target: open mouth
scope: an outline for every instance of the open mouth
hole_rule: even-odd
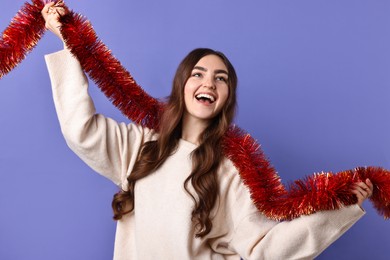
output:
[[[202,93],[195,96],[195,98],[199,101],[203,103],[204,103],[208,102],[206,103],[213,104],[211,103],[215,102],[215,97],[211,95]]]

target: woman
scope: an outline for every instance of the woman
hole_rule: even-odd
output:
[[[172,92],[161,119],[159,133],[135,124],[118,123],[101,115],[96,115],[93,103],[87,92],[88,83],[79,62],[66,50],[46,56],[56,108],[64,136],[71,149],[92,168],[121,187],[122,191],[116,194],[113,201],[114,218],[118,220],[114,255],[114,259],[241,259],[310,259],[315,257],[354,224],[365,212],[360,208],[364,200],[371,195],[373,187],[370,181],[358,183],[352,192],[358,197],[358,204],[335,211],[325,211],[293,220],[279,223],[268,219],[256,209],[245,186],[232,163],[222,155],[221,139],[233,119],[236,102],[236,92],[237,78],[233,67],[223,54],[209,49],[197,49],[188,54],[178,67],[174,80]],[[58,16],[65,11],[63,4],[48,3],[42,11],[47,27],[62,39],[59,29]]]

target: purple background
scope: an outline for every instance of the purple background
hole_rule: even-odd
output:
[[[163,1],[83,1],[69,0],[67,5],[87,16],[92,22],[98,34],[142,86],[153,96],[160,97],[168,95],[173,74],[180,60],[192,49],[198,47],[211,47],[225,52],[236,67],[239,77],[239,112],[235,121],[259,141],[285,183],[319,171],[338,171],[360,166],[374,165],[390,168],[389,98],[390,94],[390,2],[386,0],[335,0],[319,1],[305,0],[261,1],[257,0],[239,1],[206,0],[192,1],[175,0]],[[67,148],[60,131],[51,96],[50,84],[43,55],[61,49],[61,42],[50,34],[46,34],[37,47],[23,63],[0,81],[0,259],[112,259],[115,227],[110,206],[112,195],[118,190],[113,184],[93,172]],[[367,215],[317,259],[388,259],[388,247],[390,243],[390,222],[384,220],[366,203]],[[125,120],[93,85],[91,91],[99,112],[119,120]],[[0,30],[4,30],[24,1],[1,1]]]

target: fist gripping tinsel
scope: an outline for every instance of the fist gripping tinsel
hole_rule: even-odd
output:
[[[236,126],[231,126],[223,139],[223,149],[226,157],[231,160],[237,169],[244,183],[250,191],[252,199],[258,210],[268,217],[277,220],[289,220],[300,216],[314,213],[321,210],[333,210],[356,203],[358,199],[349,191],[354,183],[369,178],[374,185],[374,191],[370,199],[379,214],[386,219],[390,217],[390,171],[377,167],[361,167],[336,173],[327,172],[317,173],[302,179],[294,181],[287,188],[281,183],[281,179],[264,155],[258,143],[247,133]],[[90,23],[80,15],[71,12],[59,19],[63,24],[61,31],[67,46],[78,59],[86,73],[90,76],[104,93],[122,113],[131,120],[149,128],[158,130],[159,119],[165,105],[147,94],[135,81],[130,74],[111,53],[109,49],[99,40]],[[40,14],[43,4],[37,0],[30,4],[26,3],[12,21],[10,25],[3,33],[0,43],[0,78],[14,68],[38,42],[44,32],[44,21]]]

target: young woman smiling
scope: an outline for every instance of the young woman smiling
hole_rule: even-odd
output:
[[[324,211],[285,222],[278,222],[268,219],[255,208],[250,193],[231,161],[224,157],[221,145],[222,139],[233,119],[236,107],[236,96],[237,78],[234,68],[224,54],[207,48],[196,49],[189,53],[180,64],[174,77],[172,92],[164,108],[158,132],[136,124],[118,123],[95,112],[94,104],[87,92],[88,82],[77,59],[66,49],[46,56],[57,113],[64,136],[70,148],[92,168],[118,185],[121,189],[114,197],[112,205],[117,225],[114,259],[310,259],[315,257],[353,225],[364,213],[361,207],[362,202],[371,195],[373,187],[369,180],[357,184],[352,191],[358,197],[358,204],[333,211]],[[47,27],[61,38],[58,16],[65,11],[63,4],[48,3],[42,11]]]

